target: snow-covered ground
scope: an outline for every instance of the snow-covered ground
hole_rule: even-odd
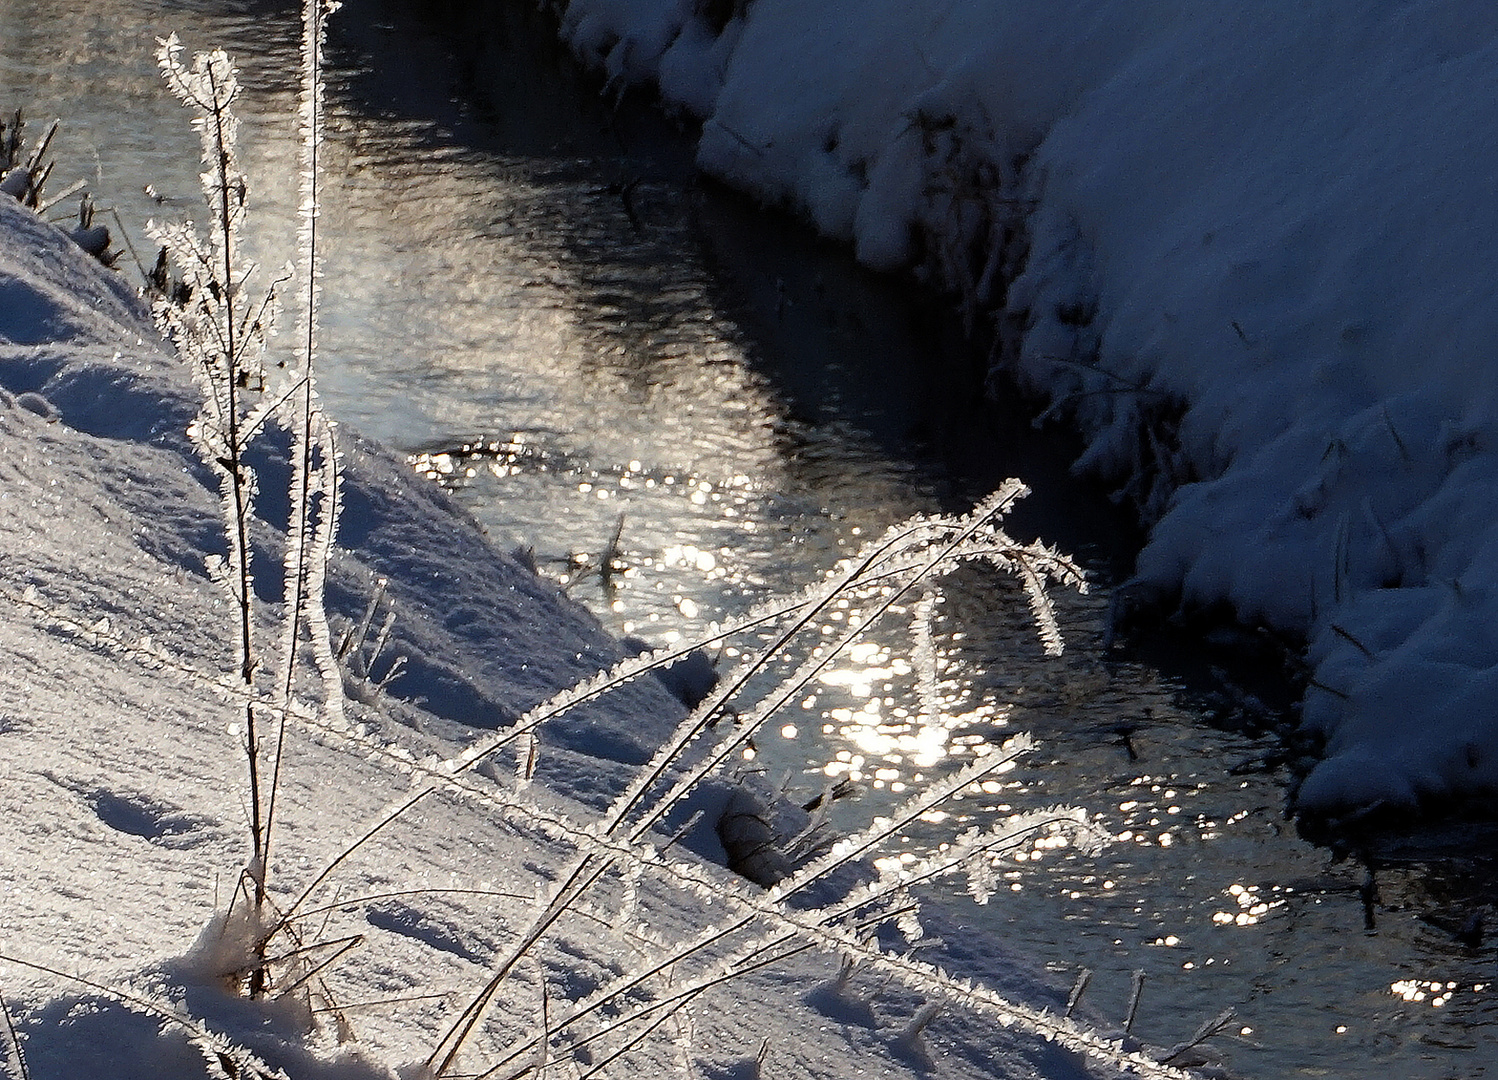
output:
[[[30,212],[0,197],[0,709],[0,986],[32,1076],[207,1077],[250,1075],[239,1047],[295,1077],[410,1075],[537,911],[537,901],[591,839],[580,832],[680,718],[680,704],[650,678],[626,685],[546,727],[537,782],[519,792],[508,766],[452,776],[434,763],[621,655],[591,617],[516,560],[490,549],[477,527],[439,491],[378,450],[345,433],[345,507],[328,599],[336,629],[354,624],[381,586],[397,617],[373,676],[398,654],[408,666],[386,693],[352,684],[347,727],[306,719],[293,723],[283,765],[270,879],[276,903],[299,914],[279,946],[322,962],[357,936],[358,946],[271,1006],[225,992],[211,963],[235,937],[211,921],[230,906],[248,856],[243,704],[231,677],[233,606],[204,571],[204,555],[222,546],[215,484],[184,434],[197,409],[191,382],[124,284]],[[1061,1041],[1096,1043],[1103,1067],[1054,1042],[1007,1028],[1019,1011],[1057,1007],[1063,1000],[990,943],[948,926],[941,962],[1018,1002],[1010,1012],[983,990],[940,1012],[923,1037],[901,1034],[924,1000],[865,975],[835,989],[836,961],[810,952],[711,989],[692,1012],[608,1067],[611,1075],[667,1076],[684,1053],[690,1075],[749,1080],[762,1053],[765,1077],[911,1076],[1032,1077],[1111,1076],[1123,1060],[1077,1023],[1046,1020]],[[563,1017],[574,1001],[763,896],[697,855],[722,856],[699,827],[665,876],[642,878],[635,931],[628,888],[613,910],[579,904],[503,986],[480,1055]],[[339,862],[339,853],[435,776],[433,795]],[[266,519],[256,526],[256,544],[274,548],[275,470],[270,458],[260,462]],[[9,1029],[0,1026],[0,1075],[23,1075]],[[733,790],[719,784],[696,800],[709,812]],[[333,870],[318,892],[292,902],[326,868]],[[1139,1075],[1168,1074],[1138,1057]]]
[[[1079,466],[1118,479],[1155,525],[1133,583],[1139,597],[1196,608],[1228,602],[1241,620],[1305,638],[1312,672],[1302,723],[1326,738],[1325,757],[1298,792],[1300,808],[1315,813],[1401,808],[1498,792],[1498,387],[1492,353],[1498,334],[1498,7],[1461,0],[1317,0],[1289,6],[1167,0],[722,0],[572,0],[560,6],[567,40],[616,83],[655,82],[666,102],[704,120],[697,158],[705,171],[802,214],[876,268],[921,265],[970,312],[992,312],[1003,330],[1005,365],[1077,422],[1089,442]]]

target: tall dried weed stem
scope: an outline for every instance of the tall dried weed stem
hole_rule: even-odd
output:
[[[297,691],[298,658],[306,638],[323,684],[322,707],[340,713],[343,693],[323,607],[323,584],[339,513],[339,461],[332,426],[319,405],[314,384],[318,307],[316,154],[321,137],[321,55],[326,3],[305,4],[301,141],[303,149],[301,276],[306,292],[296,363],[288,368],[267,363],[267,348],[281,310],[280,290],[298,278],[290,264],[264,288],[252,287],[258,268],[242,254],[242,238],[250,187],[237,159],[238,123],[234,108],[241,91],[235,66],[221,49],[196,54],[188,65],[175,34],[160,43],[158,59],[167,86],[193,113],[202,148],[201,182],[210,226],[202,233],[189,221],[151,224],[149,229],[181,276],[181,285],[154,303],[155,318],[193,370],[204,399],[189,433],[201,457],[218,478],[227,554],[210,558],[210,573],[227,589],[235,609],[236,668],[244,693],[244,729],[251,852],[244,874],[250,895],[248,938],[257,941],[268,897],[268,877],[287,712]],[[283,624],[278,649],[264,642],[255,604],[254,527],[258,489],[252,458],[271,449],[265,430],[275,424],[290,433],[290,510],[282,568]],[[249,993],[259,997],[271,987],[265,952],[258,948],[246,961]]]

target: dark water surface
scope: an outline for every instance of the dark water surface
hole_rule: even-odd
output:
[[[334,24],[322,390],[338,419],[400,450],[456,492],[502,547],[523,546],[616,630],[661,643],[687,638],[765,596],[805,584],[880,530],[912,513],[963,507],[1009,474],[1037,489],[1011,521],[1018,540],[1043,535],[1088,563],[1103,586],[1084,596],[1057,594],[1069,652],[1044,657],[1019,592],[991,574],[961,574],[933,620],[941,717],[905,705],[915,673],[907,626],[893,625],[825,673],[800,713],[760,740],[760,763],[808,797],[834,777],[859,783],[858,816],[1010,732],[1032,731],[1042,743],[1033,760],[962,802],[933,831],[1006,808],[1073,802],[1102,815],[1118,840],[1100,859],[1061,850],[1013,864],[1000,897],[963,915],[1045,966],[1064,987],[1083,966],[1096,972],[1084,1003],[1102,1015],[1121,1016],[1135,969],[1148,973],[1136,1032],[1169,1045],[1228,1005],[1239,1017],[1213,1045],[1245,1077],[1484,1077],[1493,1069],[1494,948],[1461,946],[1446,928],[1471,914],[1473,890],[1425,865],[1383,870],[1374,899],[1361,866],[1299,841],[1282,815],[1284,775],[1273,764],[1274,743],[1217,726],[1170,675],[1102,648],[1108,583],[1123,574],[1138,536],[1116,507],[1066,474],[1073,450],[1062,433],[1032,432],[1020,409],[980,404],[958,329],[900,284],[863,274],[839,251],[691,176],[689,140],[647,109],[614,106],[572,70],[545,30],[523,19],[487,22],[484,50],[461,54],[451,25],[401,5],[358,1]],[[221,44],[237,56],[248,84],[242,154],[251,177],[254,244],[267,267],[292,256],[295,174],[291,85],[297,35],[295,12],[272,3],[0,2],[0,102],[64,120],[57,177],[87,179],[100,203],[116,209],[146,262],[145,219],[197,213],[195,137],[155,77],[153,37],[176,30],[190,48]]]

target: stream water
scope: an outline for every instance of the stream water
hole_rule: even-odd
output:
[[[338,419],[394,447],[455,492],[502,546],[522,546],[615,630],[661,643],[687,638],[762,597],[806,583],[871,535],[912,513],[962,507],[1011,474],[1037,489],[1010,521],[1018,540],[1043,535],[1087,563],[1100,585],[1086,596],[1057,593],[1068,653],[1044,657],[1019,590],[989,573],[961,574],[932,621],[944,718],[927,717],[892,693],[912,677],[910,633],[899,625],[851,653],[820,681],[796,718],[758,743],[766,767],[809,798],[831,778],[857,781],[861,815],[990,741],[1029,730],[1042,746],[1022,767],[956,807],[940,829],[1004,809],[1072,802],[1101,814],[1118,839],[1100,858],[1061,851],[1015,863],[988,907],[960,907],[961,918],[1033,958],[1064,988],[1084,966],[1095,974],[1083,1005],[1120,1017],[1136,970],[1146,974],[1136,1033],[1169,1045],[1229,1005],[1238,1016],[1211,1044],[1238,1075],[1445,1078],[1498,1075],[1489,1026],[1498,1016],[1493,946],[1463,947],[1448,930],[1466,920],[1475,896],[1456,863],[1385,866],[1371,895],[1362,866],[1300,841],[1282,813],[1285,785],[1269,740],[1245,733],[1239,702],[1208,707],[1170,674],[1104,649],[1107,585],[1124,571],[1137,536],[1116,507],[1066,474],[1073,449],[1062,434],[1033,431],[1019,411],[976,402],[958,329],[897,283],[870,277],[793,225],[692,179],[689,141],[648,109],[615,109],[571,69],[544,28],[525,18],[488,27],[484,53],[460,53],[441,25],[402,5],[359,0],[335,23],[327,169],[323,392]],[[190,48],[222,44],[245,70],[243,155],[252,183],[252,234],[266,266],[291,256],[295,175],[291,86],[298,26],[286,4],[222,0],[0,0],[0,106],[65,121],[55,145],[59,182],[82,176],[148,262],[145,219],[196,212],[196,145],[185,116],[156,80],[153,38],[176,30]]]

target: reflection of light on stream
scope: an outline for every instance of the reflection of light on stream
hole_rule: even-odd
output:
[[[1456,981],[1423,981],[1412,979],[1394,981],[1390,988],[1392,993],[1406,1002],[1415,1003],[1427,1002],[1432,1008],[1440,1008],[1446,1005],[1464,988]],[[1481,994],[1489,988],[1485,983],[1475,983],[1470,985],[1470,994]]]
[[[817,677],[832,704],[822,708],[820,731],[829,745],[842,746],[821,768],[822,774],[898,794],[928,779],[928,772],[968,755],[985,753],[990,745],[988,734],[959,734],[960,730],[982,724],[996,730],[1005,726],[1004,707],[983,705],[963,711],[970,689],[957,680],[943,679],[942,659],[931,638],[931,611],[922,608],[936,605],[935,596],[919,601],[913,612],[894,608],[896,618],[905,613],[912,623],[908,655],[899,655],[887,640],[857,642]],[[978,789],[994,794],[1001,788],[997,781],[987,780]],[[815,693],[802,702],[802,708],[811,712],[820,701]]]
[[[1238,910],[1215,912],[1212,917],[1213,923],[1220,925],[1253,926],[1273,909],[1283,906],[1286,900],[1279,898],[1261,899],[1259,886],[1246,886],[1235,883],[1226,890],[1228,895],[1236,901]],[[1281,885],[1273,885],[1270,893],[1293,892],[1293,890]]]

